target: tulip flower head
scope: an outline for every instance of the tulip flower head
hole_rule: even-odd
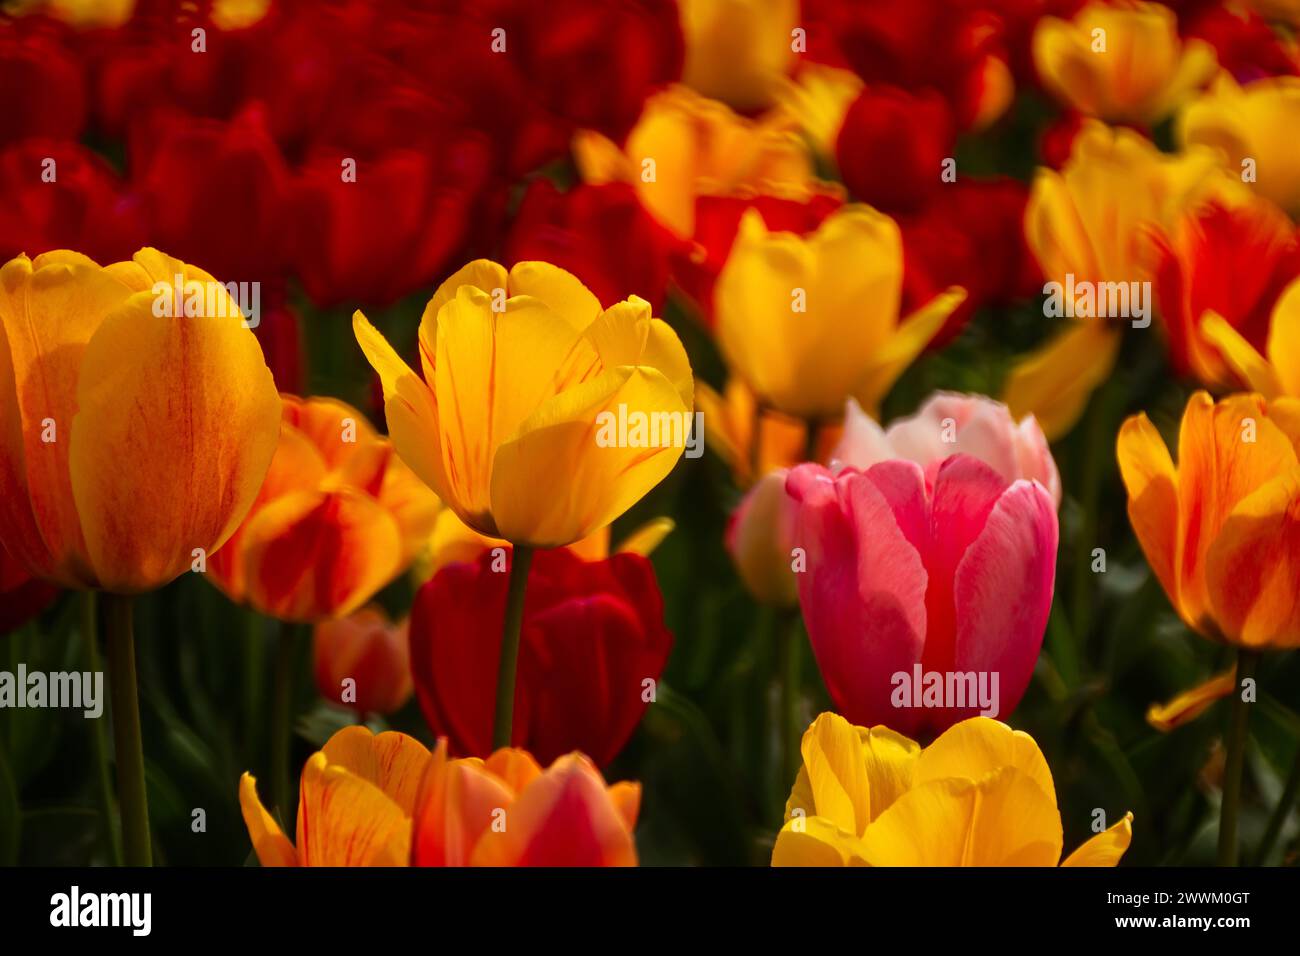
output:
[[[478,259],[441,284],[424,311],[419,334],[423,377],[415,373],[359,311],[353,318],[358,341],[382,380],[390,438],[404,461],[474,531],[523,545],[551,548],[570,544],[609,524],[667,475],[683,452],[683,443],[602,442],[600,423],[619,418],[677,422],[684,443],[693,409],[693,380],[685,351],[669,325],[652,316],[649,304],[635,296],[606,310],[572,274],[542,262],[519,262],[509,272],[494,262]]]
[[[132,594],[155,589],[201,564],[230,538],[254,501],[275,452],[281,404],[258,342],[228,291],[209,274],[151,249],[143,249],[130,261],[103,267],[75,252],[55,251],[30,259],[22,255],[0,267],[0,428],[5,446],[0,458],[0,540],[34,575],[66,587]],[[167,309],[177,277],[207,291],[199,311]]]
[[[632,835],[639,809],[640,784],[623,782],[607,787],[599,772],[580,753],[565,755],[543,770],[525,751],[501,749],[487,759],[449,760],[444,742],[432,754],[414,738],[393,731],[375,735],[358,725],[339,731],[304,766],[300,785],[296,840],[291,842],[258,799],[255,779],[246,772],[240,780],[240,805],[253,847],[263,866],[578,866],[637,865]]]
[[[313,656],[317,688],[322,697],[362,716],[370,714],[390,714],[400,709],[410,697],[413,689],[409,658],[409,619],[394,624],[380,607],[367,606],[344,618],[321,621],[314,627]]]
[[[965,296],[958,287],[935,297],[907,318],[899,316],[903,270],[901,234],[892,219],[866,206],[849,205],[832,214],[808,237],[782,232],[769,232],[760,213],[752,209],[744,215],[732,252],[717,281],[714,300],[719,346],[732,371],[743,379],[761,402],[788,414],[811,420],[837,418],[850,396],[872,411],[908,364],[924,349]]]
[[[248,517],[207,569],[211,580],[233,600],[248,603],[262,613],[287,621],[314,621],[349,615],[412,563],[432,532],[438,509],[437,499],[395,454],[389,441],[376,433],[359,411],[336,399],[284,397],[279,444],[269,472]]]
[[[925,748],[889,728],[854,726],[834,713],[820,715],[802,737],[803,763],[786,806],[785,823],[775,842],[772,866],[1089,866],[1115,866],[1132,841],[1132,813],[1086,841],[1062,861],[1063,830],[1051,771],[1033,738],[996,720],[976,716],[955,725]]]
[[[989,465],[964,453],[945,458],[928,479],[926,470],[911,460],[886,460],[861,471],[846,469],[836,476],[822,466],[807,464],[791,470],[786,487],[799,504],[794,544],[805,552],[807,569],[797,575],[800,604],[819,668],[838,710],[857,723],[889,725],[909,734],[938,732],[971,715],[1007,716],[1025,691],[1039,653],[1053,594],[1058,528],[1054,498],[1037,480],[1007,479]]]
[[[1144,413],[1126,420],[1118,437],[1119,466],[1128,493],[1130,522],[1155,574],[1181,618],[1201,635],[1249,649],[1300,647],[1300,612],[1295,601],[1295,569],[1300,561],[1295,515],[1300,508],[1300,401],[1288,397],[1269,402],[1257,395],[1232,395],[1216,403],[1203,391],[1190,398],[1179,429],[1177,467],[1158,431]]]

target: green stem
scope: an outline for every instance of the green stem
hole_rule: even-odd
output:
[[[121,866],[123,861],[120,835],[116,826],[111,764],[102,720],[93,720],[92,725],[92,743],[97,769],[98,794],[105,847],[111,866]],[[88,589],[80,594],[82,633],[86,646],[87,666],[92,675],[102,671],[98,647],[96,592]]]
[[[1243,773],[1249,712],[1247,703],[1242,699],[1241,683],[1248,678],[1253,678],[1259,662],[1259,653],[1242,648],[1238,652],[1237,685],[1232,696],[1228,730],[1225,743],[1226,753],[1217,858],[1219,866],[1237,866],[1239,850],[1237,837],[1239,804]]]
[[[244,638],[244,660],[245,668],[244,687],[245,746],[249,752],[244,755],[250,766],[263,756],[264,752],[252,753],[258,742],[262,737],[262,712],[264,692],[265,648],[262,615],[248,608]]]
[[[282,622],[279,629],[274,673],[273,704],[271,734],[271,765],[273,798],[280,815],[282,825],[286,833],[294,832],[296,810],[295,791],[291,770],[293,703],[295,684],[295,666],[297,654],[296,625]]]
[[[496,694],[493,745],[494,750],[511,745],[516,677],[527,579],[533,555],[533,548],[515,544],[513,551],[504,620]]]
[[[1297,753],[1280,799],[1271,817],[1266,830],[1256,850],[1252,865],[1262,866],[1271,852],[1283,827],[1295,804],[1297,797],[1300,793],[1300,747]]]
[[[125,863],[129,866],[150,866],[152,861],[134,643],[132,598],[120,595],[104,594],[107,655],[113,716],[114,745]]]
[[[784,787],[793,787],[801,763],[800,746],[803,729],[800,717],[801,689],[801,668],[802,634],[799,626],[800,618],[797,610],[779,612],[780,616],[777,638],[780,643],[781,703],[781,730],[782,778]]]

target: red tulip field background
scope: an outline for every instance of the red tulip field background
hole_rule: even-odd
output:
[[[0,5],[0,676],[0,865],[1299,865],[1300,855],[1300,3],[1292,0],[262,0],[4,0]]]

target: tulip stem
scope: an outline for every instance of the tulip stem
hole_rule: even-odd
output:
[[[1220,866],[1237,866],[1239,851],[1237,835],[1238,815],[1246,746],[1249,710],[1241,692],[1242,681],[1254,676],[1260,657],[1259,653],[1242,647],[1238,652],[1237,685],[1232,695],[1226,744],[1226,756],[1219,833],[1217,861]]]
[[[533,555],[532,547],[514,545],[504,618],[496,695],[493,746],[494,750],[511,746],[516,678],[527,579]]]
[[[1266,831],[1257,848],[1252,863],[1256,866],[1264,865],[1274,846],[1281,831],[1295,804],[1297,797],[1300,793],[1300,746],[1297,753],[1280,799],[1270,819]]]
[[[133,599],[125,595],[104,594],[106,638],[118,790],[125,862],[127,866],[151,866],[152,859],[133,629]]]
[[[110,758],[102,720],[93,720],[92,725],[92,744],[96,760],[98,794],[105,846],[110,865],[121,866],[123,862],[121,840],[116,824]],[[86,644],[87,665],[92,674],[101,672],[97,627],[97,592],[88,589],[80,594],[83,638]]]
[[[296,812],[295,790],[291,773],[293,703],[297,652],[296,625],[282,622],[279,628],[274,674],[274,692],[271,733],[271,763],[273,798],[280,815],[282,826],[287,833],[293,832]]]
[[[779,612],[778,639],[780,643],[781,691],[781,731],[782,778],[784,786],[793,787],[800,763],[800,743],[803,729],[800,718],[801,690],[801,643],[800,616],[797,610]]]

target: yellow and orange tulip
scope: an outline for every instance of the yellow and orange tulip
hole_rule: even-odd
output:
[[[1123,4],[1092,2],[1084,7],[1069,21],[1049,16],[1041,19],[1035,29],[1032,49],[1035,66],[1045,88],[1065,104],[1082,113],[1108,122],[1152,124],[1164,118],[1210,81],[1218,65],[1213,48],[1205,41],[1180,38],[1176,14],[1164,4],[1142,2]]]
[[[801,747],[803,762],[786,807],[785,823],[775,842],[772,866],[1115,866],[1130,844],[1132,813],[1087,841],[1062,861],[1063,833],[1051,771],[1033,738],[985,716],[956,723],[926,748],[884,727],[856,727],[834,713],[823,713],[805,732]]]
[[[423,377],[414,373],[360,311],[354,317],[354,329],[362,349],[382,380],[389,431],[399,455],[464,523],[481,534],[528,546],[555,547],[571,544],[607,526],[667,475],[683,452],[683,445],[667,443],[654,447],[602,446],[597,437],[603,416],[642,415],[683,423],[683,437],[693,409],[693,379],[685,350],[669,325],[652,316],[649,304],[635,296],[606,310],[572,274],[543,262],[522,262],[511,269],[480,259],[464,267],[440,286],[424,311],[419,336]]]
[[[349,615],[410,565],[427,541],[437,516],[438,500],[395,454],[389,441],[375,432],[362,413],[343,402],[328,398],[301,398],[285,395],[279,443],[265,482],[251,511],[225,548],[209,561],[208,575],[230,598],[281,620],[306,622]]]
[[[245,772],[240,781],[240,805],[253,848],[263,866],[567,866],[637,865],[632,835],[639,809],[640,784],[624,782],[607,787],[599,771],[581,754],[564,755],[544,771],[524,750],[501,749],[487,759],[449,759],[443,741],[432,754],[417,740],[394,731],[375,735],[358,725],[338,732],[304,766],[300,785],[296,840],[291,842],[259,800],[255,778]]]
[[[13,259],[0,269],[0,539],[34,575],[66,587],[132,594],[159,588],[221,548],[252,506],[275,452],[281,404],[260,347],[233,300],[209,274],[151,249],[143,249],[130,261],[104,266],[70,250]],[[176,318],[161,317],[154,310],[179,274],[186,283],[199,281],[216,307],[211,315],[184,315],[184,308],[166,310]]]
[[[1060,172],[1044,168],[1036,174],[1025,216],[1025,237],[1047,280],[1063,283],[1070,274],[1076,283],[1151,282],[1153,258],[1149,229],[1169,229],[1175,219],[1193,203],[1230,187],[1211,151],[1198,149],[1174,156],[1160,153],[1151,142],[1130,130],[1113,130],[1098,122],[1088,122],[1077,136],[1069,161]],[[1039,350],[1024,358],[1008,375],[1002,398],[1017,419],[1033,413],[1050,440],[1064,435],[1076,422],[1094,388],[1109,375],[1119,349],[1121,321],[1095,319],[1072,322]]]
[[[679,0],[679,11],[686,47],[683,82],[705,96],[721,101],[738,110],[751,111],[770,105],[777,88],[799,58],[794,49],[792,32],[799,22],[799,0]]]
[[[1216,404],[1206,392],[1198,392],[1189,400],[1181,422],[1176,467],[1164,441],[1144,413],[1126,420],[1118,437],[1119,468],[1128,493],[1128,515],[1148,561],[1175,609],[1188,625],[1206,637],[1250,649],[1300,647],[1300,609],[1295,600],[1295,581],[1300,562],[1300,469],[1300,400],[1284,398],[1268,403],[1258,395],[1232,395]]]
[[[853,396],[867,410],[874,410],[897,378],[933,338],[966,295],[955,287],[932,299],[910,316],[900,316],[903,270],[902,240],[898,225],[887,216],[865,205],[847,205],[831,215],[807,238],[784,232],[770,232],[756,209],[745,212],[733,249],[717,281],[715,292],[716,333],[723,356],[762,404],[807,420],[833,420],[842,416],[846,399]]]

